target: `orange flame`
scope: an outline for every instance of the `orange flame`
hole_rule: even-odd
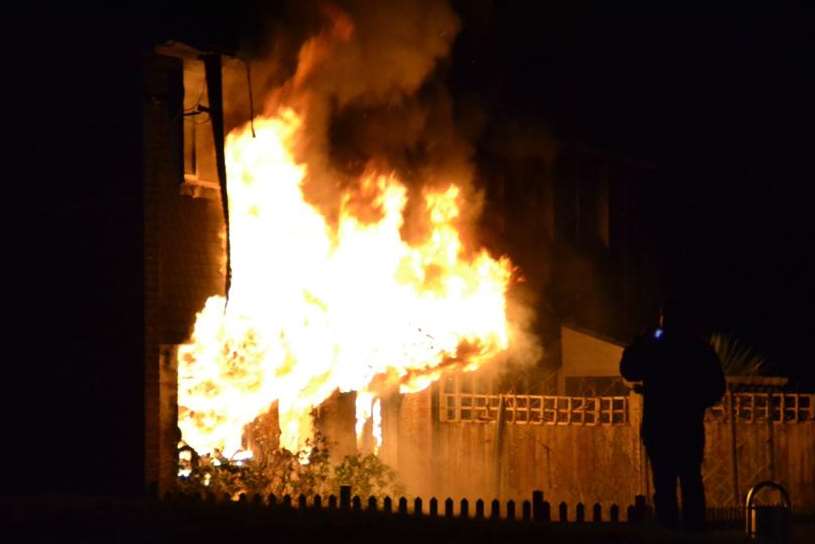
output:
[[[312,411],[336,391],[358,391],[358,427],[372,417],[377,450],[382,443],[380,395],[393,386],[406,393],[422,390],[449,368],[472,370],[508,347],[505,294],[512,271],[508,258],[493,259],[485,249],[466,259],[455,223],[460,211],[460,188],[451,182],[443,191],[424,191],[425,212],[432,230],[420,245],[408,245],[400,236],[408,191],[394,174],[373,173],[363,176],[358,183],[374,196],[372,205],[382,212],[379,221],[364,223],[351,210],[351,193],[345,195],[336,227],[331,226],[316,208],[305,201],[301,188],[308,167],[293,160],[293,143],[302,127],[300,116],[287,108],[274,117],[255,120],[256,139],[244,127],[226,137],[226,158],[230,214],[232,280],[228,306],[222,296],[212,296],[199,314],[189,343],[179,347],[179,423],[184,441],[203,454],[219,450],[228,456],[242,450],[242,428],[278,402],[281,446],[293,451],[302,450],[313,433]]]

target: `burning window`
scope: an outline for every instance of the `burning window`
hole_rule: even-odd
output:
[[[209,99],[205,76],[204,63],[196,57],[189,55],[183,60],[184,90],[183,127],[183,192],[192,196],[208,196],[214,198],[219,190],[218,178],[215,155],[215,145],[209,107]]]
[[[204,186],[214,189],[218,189],[217,175],[213,150],[214,144],[210,125],[209,112],[196,108],[191,111],[184,113],[184,179],[185,183]]]

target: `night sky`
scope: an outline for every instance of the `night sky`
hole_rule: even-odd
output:
[[[492,116],[536,119],[566,141],[577,141],[619,156],[656,164],[662,199],[652,203],[662,220],[653,225],[661,240],[660,252],[652,256],[666,272],[667,282],[682,292],[691,292],[714,327],[734,333],[767,354],[778,372],[813,377],[813,361],[810,350],[814,314],[812,196],[813,102],[813,13],[788,7],[712,11],[666,9],[661,5],[652,11],[580,2],[549,8],[462,2],[456,4],[466,21],[452,58],[455,83],[488,95],[494,103]]]
[[[662,2],[651,10],[573,1],[542,9],[539,2],[461,2],[453,3],[463,22],[449,65],[449,85],[454,96],[477,96],[487,105],[491,122],[519,119],[545,127],[564,141],[577,141],[619,156],[656,164],[662,198],[655,204],[661,251],[651,256],[680,286],[697,294],[704,312],[719,328],[732,330],[774,359],[778,371],[815,382],[813,355],[813,191],[813,18],[811,10],[782,3],[717,11],[667,8]],[[95,480],[67,471],[31,482],[31,475],[18,473],[18,492],[52,488],[139,489],[141,475],[132,473],[130,461],[142,454],[141,436],[131,431],[143,424],[141,188],[143,82],[140,61],[153,42],[168,38],[231,47],[244,32],[257,27],[250,2],[230,2],[217,12],[200,2],[144,2],[127,11],[41,4],[23,19],[5,19],[13,48],[6,50],[5,107],[5,195],[8,346],[4,363],[11,371],[10,435],[18,447],[30,446],[32,459],[46,461],[56,454],[78,466],[95,466]]]

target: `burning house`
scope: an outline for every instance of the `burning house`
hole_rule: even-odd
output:
[[[471,146],[456,132],[449,95],[430,76],[448,53],[459,23],[447,5],[434,3],[434,16],[403,11],[396,27],[385,7],[354,15],[331,7],[297,44],[277,42],[268,55],[246,60],[172,43],[156,47],[146,67],[144,213],[145,479],[162,493],[177,482],[179,443],[201,455],[251,458],[260,437],[291,452],[308,453],[318,432],[329,437],[333,454],[374,453],[400,473],[412,495],[524,497],[537,488],[563,500],[623,502],[649,490],[648,472],[638,433],[641,404],[617,383],[587,392],[585,378],[608,381],[619,346],[601,336],[624,337],[641,328],[656,298],[655,273],[639,255],[652,240],[637,228],[646,213],[632,204],[650,170],[569,144],[494,146],[488,153],[487,183],[475,183]],[[812,423],[812,405],[797,399],[788,421]],[[546,382],[545,357],[566,363],[559,377]],[[547,293],[547,303],[528,297],[530,290]],[[775,417],[771,404],[764,404],[768,421]],[[419,32],[405,37],[399,29],[409,27]]]
[[[148,200],[145,213],[147,350],[148,478],[166,489],[175,476],[173,452],[180,440],[200,454],[252,455],[243,428],[272,409],[277,413],[276,429],[270,429],[281,449],[307,451],[315,431],[315,413],[328,401],[353,401],[353,424],[338,425],[353,432],[358,446],[366,445],[394,462],[409,444],[388,427],[388,398],[425,390],[445,373],[472,371],[507,354],[514,337],[519,342],[527,332],[508,318],[512,262],[478,245],[475,226],[482,197],[471,181],[465,145],[447,133],[445,145],[408,164],[393,163],[389,151],[366,150],[366,163],[337,166],[330,143],[330,109],[369,104],[375,114],[390,100],[410,101],[438,58],[444,56],[455,31],[456,19],[445,6],[425,50],[407,54],[403,69],[348,85],[346,68],[336,73],[338,63],[359,64],[356,33],[368,39],[381,14],[375,12],[359,24],[338,9],[325,12],[324,29],[301,45],[295,72],[247,109],[236,111],[236,93],[252,94],[250,71],[245,62],[175,44],[157,48],[150,67],[147,133],[152,137],[146,179]],[[446,125],[443,100],[433,110],[414,104],[413,123]],[[405,54],[404,42],[384,40],[385,54]],[[342,447],[350,440],[334,428],[329,434]]]

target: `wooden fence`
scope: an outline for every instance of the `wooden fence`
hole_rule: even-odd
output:
[[[416,444],[400,442],[401,451],[395,466],[408,476],[410,493],[427,496],[434,494],[473,497],[490,495],[521,500],[534,489],[544,489],[549,497],[572,504],[602,502],[607,505],[639,494],[650,497],[653,492],[648,461],[638,436],[642,412],[642,399],[638,395],[627,397],[577,397],[501,394],[482,394],[438,387],[433,429],[416,432]],[[738,508],[752,484],[767,479],[779,481],[789,490],[796,504],[815,512],[815,440],[815,394],[771,392],[733,392],[708,411],[705,418],[707,441],[703,472],[709,507]],[[410,422],[423,421],[435,402],[428,398],[411,400],[411,407],[425,403],[426,408],[400,412]],[[410,464],[421,452],[433,451],[432,460],[414,470]],[[398,437],[410,440],[411,435],[402,433]],[[409,429],[428,429],[418,424]]]
[[[440,416],[443,422],[492,422],[500,419],[506,423],[556,425],[593,425],[602,424],[623,425],[629,422],[629,398],[625,396],[591,397],[501,394],[454,393],[442,392]],[[713,418],[726,419],[735,412],[738,421],[750,423],[771,420],[775,422],[791,423],[815,420],[815,395],[798,393],[735,393],[731,404],[729,395],[710,409],[708,415]]]
[[[727,395],[724,399],[709,410],[708,415],[720,419],[726,419],[734,412],[738,421],[752,423],[769,420],[782,423],[793,423],[815,420],[815,395],[798,393],[750,393],[732,393],[732,402],[729,402],[731,395]]]

